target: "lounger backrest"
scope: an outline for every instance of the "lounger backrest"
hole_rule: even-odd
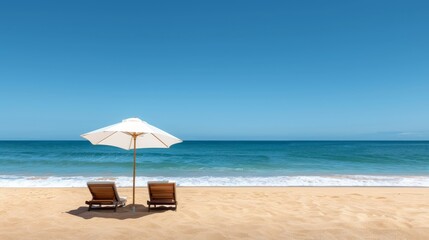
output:
[[[114,200],[119,201],[120,199],[116,189],[116,186],[114,182],[88,182],[87,184],[90,191],[92,195],[94,200]]]
[[[175,187],[175,183],[173,182],[149,182],[148,184],[149,196],[151,200],[156,199],[171,199],[176,200]]]

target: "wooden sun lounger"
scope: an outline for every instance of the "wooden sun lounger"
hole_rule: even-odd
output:
[[[148,182],[148,186],[149,196],[150,200],[147,201],[148,207],[148,211],[150,211],[152,204],[156,208],[157,205],[173,205],[175,210],[177,209],[176,192],[176,184],[173,182]]]
[[[90,192],[91,192],[93,198],[89,201],[84,202],[89,205],[88,211],[90,211],[93,205],[97,205],[101,208],[102,205],[109,205],[114,206],[114,210],[116,213],[117,206],[121,207],[125,206],[126,202],[126,198],[124,197],[120,197],[118,194],[115,183],[113,182],[88,182],[87,184]]]

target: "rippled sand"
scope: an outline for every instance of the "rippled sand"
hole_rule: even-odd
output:
[[[277,187],[204,187],[178,187],[177,192],[179,204],[177,211],[165,210],[148,212],[145,203],[148,198],[147,188],[137,188],[137,213],[132,213],[129,205],[115,213],[111,210],[100,210],[88,212],[83,201],[91,199],[87,188],[0,188],[0,239],[180,239],[429,239],[429,188],[334,188],[312,187],[307,188]],[[132,192],[130,188],[119,188],[119,194],[127,196],[131,202]]]

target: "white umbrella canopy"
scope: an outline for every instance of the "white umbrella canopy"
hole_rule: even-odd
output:
[[[172,145],[183,141],[162,130],[157,128],[138,118],[128,118],[119,123],[112,125],[81,135],[82,137],[87,139],[93,144],[115,146],[127,150],[134,149],[134,136],[136,136],[136,148],[168,148]]]
[[[112,125],[80,135],[95,145],[105,145],[118,147],[127,150],[134,149],[133,185],[133,211],[135,211],[135,186],[136,164],[136,148],[168,148],[172,145],[183,141],[162,130],[157,128],[138,118],[128,118],[119,123]]]

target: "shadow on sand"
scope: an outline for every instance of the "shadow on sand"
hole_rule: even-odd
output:
[[[162,207],[154,209],[151,208],[151,210],[149,213],[147,207],[143,205],[139,204],[135,204],[135,212],[132,211],[132,205],[130,204],[124,207],[118,208],[116,212],[114,212],[113,208],[107,208],[103,207],[102,209],[97,209],[95,208],[88,212],[88,207],[81,206],[81,207],[66,212],[66,213],[79,217],[86,219],[99,218],[107,218],[123,220],[128,219],[135,219],[144,217],[150,215],[164,212],[173,209],[173,208]]]

